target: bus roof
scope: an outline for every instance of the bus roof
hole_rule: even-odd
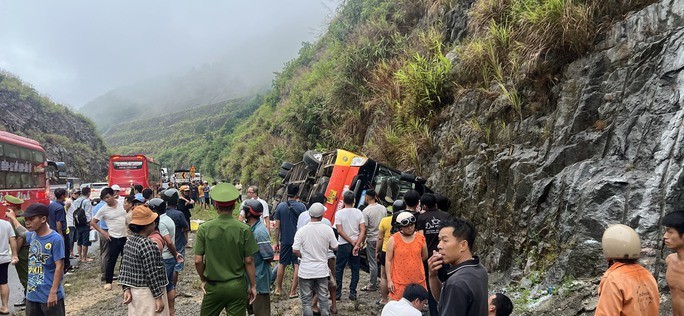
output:
[[[11,144],[44,152],[44,150],[41,146],[40,143],[34,140],[4,131],[0,131],[0,140]]]
[[[120,155],[116,154],[118,155],[112,155],[111,154],[110,159],[117,158],[115,159],[126,158],[130,158],[128,157],[135,158],[149,158],[144,155],[140,154],[124,155]]]

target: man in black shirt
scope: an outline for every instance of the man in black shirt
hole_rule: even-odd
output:
[[[471,222],[457,218],[453,218],[442,222],[439,237],[438,251],[434,251],[432,255],[428,260],[430,285],[433,297],[438,301],[439,316],[479,316],[488,314],[488,277],[486,269],[480,263],[478,258],[473,256],[472,249],[476,236],[476,230]],[[447,273],[448,279],[442,284],[438,275],[439,270],[445,264],[452,265]]]
[[[417,216],[417,220],[416,229],[425,236],[428,252],[430,254],[437,250],[437,248],[439,241],[439,234],[441,226],[441,222],[447,220],[450,216],[448,213],[438,209],[436,205],[437,200],[434,194],[430,193],[426,193],[420,198],[420,202],[425,212]],[[430,294],[428,301],[429,310],[431,315],[437,315],[438,312],[436,300]],[[430,281],[426,262],[424,262],[424,265],[428,286],[429,293],[430,286],[429,285]],[[447,267],[442,267],[442,274],[446,274]]]

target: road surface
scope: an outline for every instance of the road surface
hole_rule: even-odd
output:
[[[14,304],[20,302],[24,297],[24,289],[19,280],[16,270],[14,266],[10,264],[8,271],[8,282],[10,289],[9,307],[11,316],[14,311],[22,311],[25,307],[15,307]],[[99,256],[99,242],[93,242],[92,246],[89,247],[89,256],[94,257]],[[72,266],[79,264],[78,259],[72,259],[71,262]],[[77,274],[74,274],[74,277],[77,277]]]

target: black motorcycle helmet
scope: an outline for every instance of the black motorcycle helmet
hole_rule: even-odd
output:
[[[178,205],[179,197],[179,192],[178,190],[174,188],[170,188],[170,189],[165,190],[162,195],[163,202],[164,200],[168,206],[176,206]]]
[[[401,199],[394,201],[393,204],[392,209],[393,213],[397,213],[406,209],[406,205],[404,201]]]
[[[154,198],[149,200],[147,204],[148,204],[149,208],[158,214],[165,214],[167,203],[163,200],[159,198]]]
[[[243,209],[246,215],[249,211],[249,213],[256,217],[258,217],[262,215],[263,211],[263,205],[257,200],[252,199],[244,200]]]

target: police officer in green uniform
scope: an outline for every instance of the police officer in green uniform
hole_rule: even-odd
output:
[[[27,286],[28,274],[28,262],[29,246],[23,238],[19,237],[16,231],[16,227],[12,224],[15,231],[18,253],[18,262],[15,266],[20,282],[25,290]],[[9,195],[5,195],[3,199],[6,206],[10,209],[17,215],[22,213],[21,207],[24,202],[22,199]],[[24,217],[17,217],[17,221],[23,226],[25,226],[25,221]],[[26,306],[25,298],[20,302],[13,305],[15,306]]]
[[[253,256],[259,249],[249,226],[236,220],[232,215],[240,192],[232,185],[227,183],[221,183],[211,188],[210,195],[218,212],[218,217],[202,224],[197,231],[194,249],[196,270],[202,282],[202,287],[204,294],[201,306],[200,316],[212,316],[219,315],[224,308],[228,315],[245,315],[247,304],[252,302],[256,297],[255,265]],[[249,279],[250,286],[246,283],[245,271]]]

